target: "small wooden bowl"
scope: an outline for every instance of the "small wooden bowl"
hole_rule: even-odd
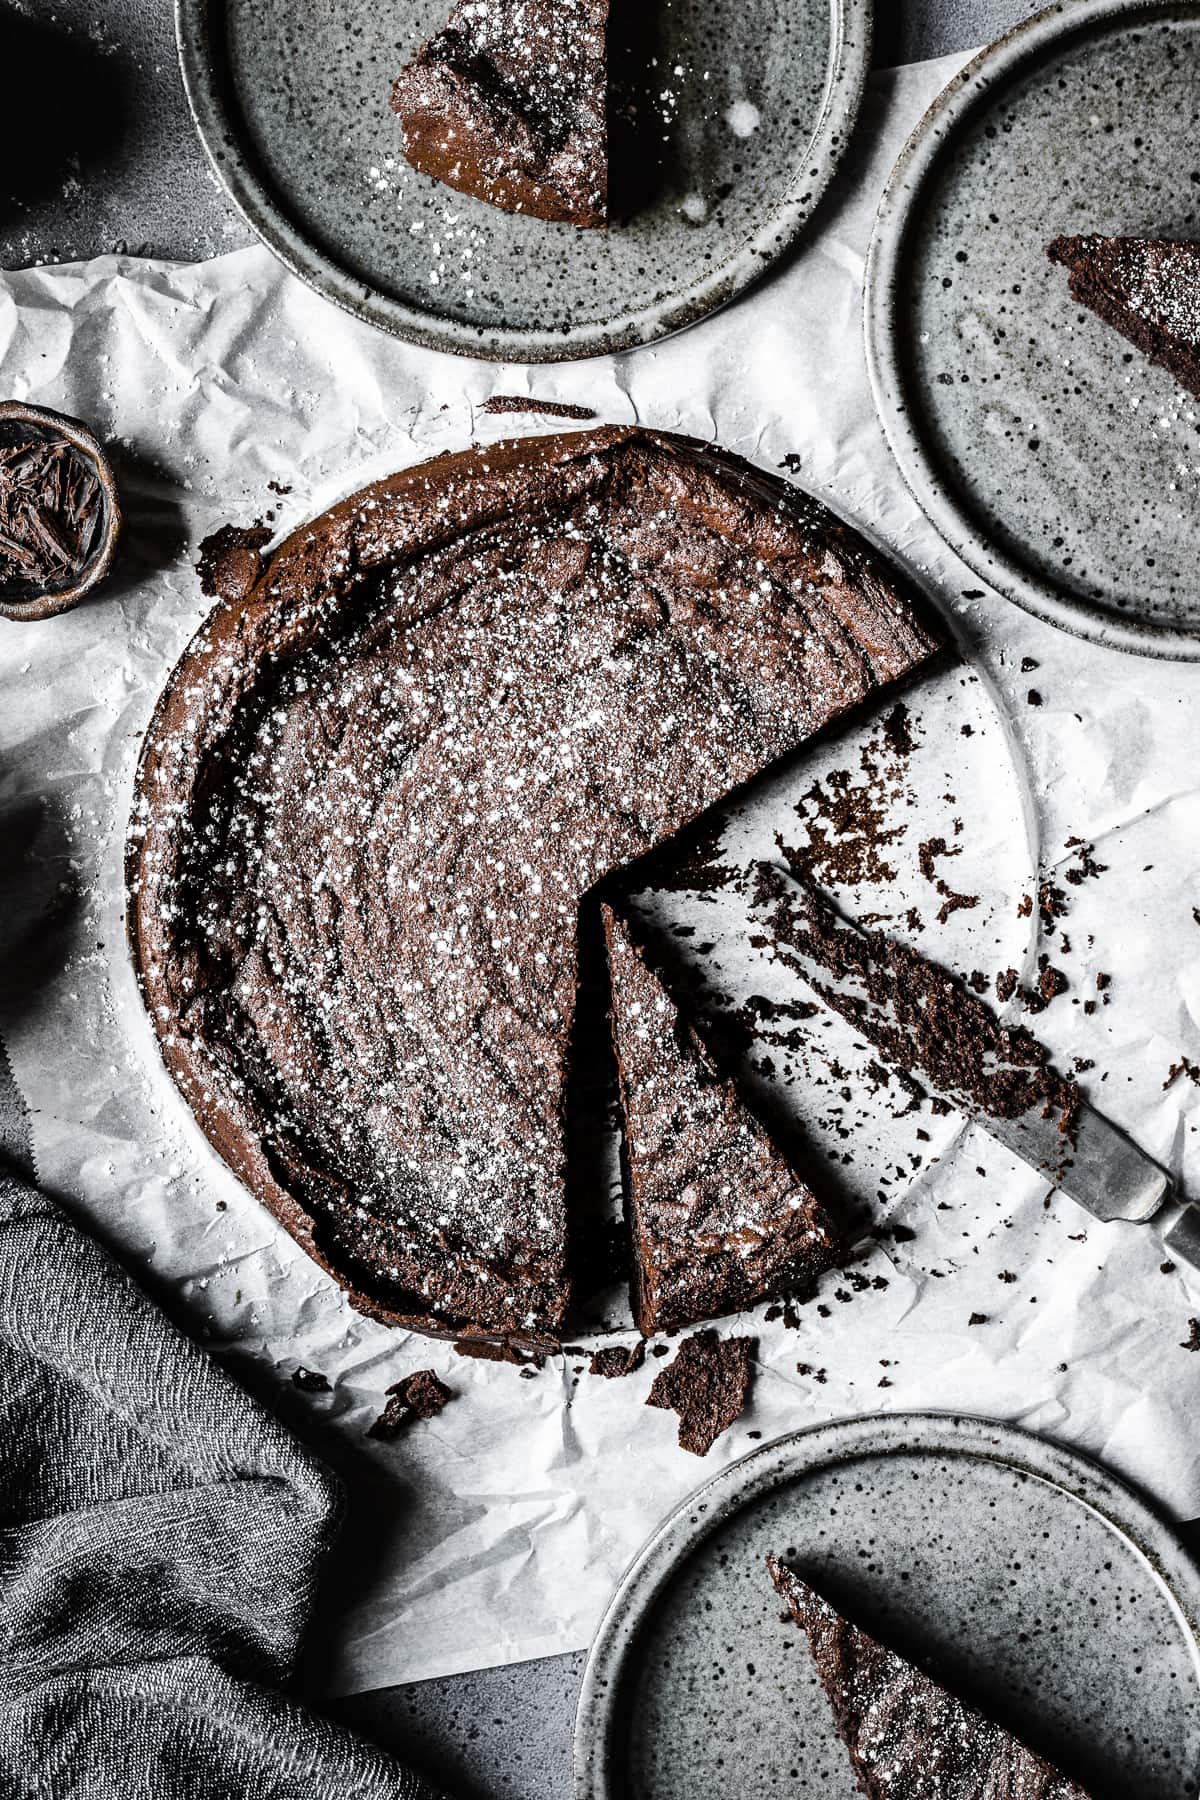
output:
[[[100,485],[101,510],[91,552],[80,571],[46,587],[20,578],[0,584],[0,617],[12,620],[41,620],[74,607],[104,579],[111,567],[123,522],[115,477],[108,456],[93,432],[80,421],[48,409],[13,401],[0,402],[0,445],[31,437],[68,443],[93,470]]]

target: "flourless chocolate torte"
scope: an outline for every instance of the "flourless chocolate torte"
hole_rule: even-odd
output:
[[[1071,294],[1155,362],[1166,368],[1182,386],[1200,399],[1200,242],[1086,235],[1057,237],[1048,247],[1049,258],[1068,270]]]
[[[414,168],[505,211],[587,227],[606,224],[608,187],[606,30],[609,0],[458,0],[444,28],[423,45],[393,83],[391,103],[400,120],[404,155]]]
[[[898,574],[846,526],[804,493],[692,441],[625,427],[516,441],[438,459],[370,486],[288,537],[246,596],[217,607],[182,658],[159,703],[143,751],[128,858],[131,933],[143,992],[168,1066],[214,1146],[293,1234],[372,1317],[456,1335],[547,1336],[559,1330],[568,1298],[564,1115],[577,975],[580,897],[840,714],[929,657],[941,640]]]
[[[861,1787],[868,1800],[988,1800],[1091,1800],[1086,1791],[1004,1730],[962,1702],[924,1672],[852,1624],[778,1559],[770,1556],[767,1563],[777,1589],[808,1638],[809,1648]]]
[[[625,923],[607,906],[603,907],[611,977],[613,1033],[618,1060],[625,1139],[626,1197],[632,1244],[632,1292],[636,1324],[644,1335],[744,1309],[767,1296],[807,1289],[837,1258],[836,1230],[821,1204],[789,1165],[729,1080],[722,1077],[695,1029],[682,1016],[634,944]]]

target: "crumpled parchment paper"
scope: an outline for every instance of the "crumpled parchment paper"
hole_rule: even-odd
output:
[[[31,1109],[40,1178],[87,1218],[164,1305],[336,1462],[351,1483],[353,1514],[317,1644],[328,1689],[344,1692],[583,1646],[619,1575],[653,1525],[698,1481],[763,1438],[850,1412],[932,1406],[1014,1419],[1099,1455],[1182,1517],[1200,1513],[1199,1361],[1182,1346],[1200,1302],[1200,1279],[1169,1269],[1153,1230],[1099,1226],[961,1120],[935,1121],[919,1168],[896,1175],[892,1155],[914,1147],[885,1097],[845,1179],[869,1200],[889,1173],[876,1216],[913,1231],[869,1245],[852,1283],[832,1275],[797,1327],[755,1319],[761,1366],[752,1410],[701,1463],[676,1448],[674,1416],[642,1406],[657,1360],[624,1381],[591,1378],[580,1356],[553,1360],[532,1378],[363,1321],[215,1159],[161,1071],[124,954],[120,853],[138,744],[162,681],[206,610],[191,565],[200,537],[227,518],[248,522],[273,503],[281,531],[381,473],[448,448],[553,424],[478,414],[489,394],[529,392],[592,405],[600,416],[708,436],[770,469],[793,457],[798,477],[895,550],[952,613],[977,677],[931,676],[910,699],[921,742],[897,799],[896,897],[937,912],[917,864],[918,839],[960,818],[963,856],[943,871],[981,904],[924,933],[923,949],[963,970],[1033,967],[1035,924],[1016,915],[1038,867],[1066,865],[1070,835],[1092,841],[1107,872],[1071,890],[1069,990],[1035,1023],[1061,1060],[1095,1059],[1081,1079],[1097,1104],[1197,1190],[1200,1088],[1167,1072],[1184,1055],[1200,1063],[1200,759],[1195,750],[1200,671],[1108,653],[1049,630],[990,593],[942,547],[903,488],[874,417],[862,352],[859,291],[874,205],[903,139],[961,58],[876,77],[849,167],[801,255],[740,304],[679,338],[619,358],[530,372],[442,357],[392,341],[337,313],[256,248],[191,267],[116,257],[0,278],[0,391],[85,416],[113,446],[130,526],[119,575],[103,595],[67,617],[0,629],[0,1026]],[[458,1393],[446,1412],[387,1446],[366,1438],[390,1382],[431,1364]],[[775,830],[801,843],[796,792],[774,791],[733,828],[740,852],[771,851]],[[869,724],[813,754],[814,768],[855,767]],[[328,1376],[330,1393],[300,1393],[290,1379],[298,1365]],[[1111,974],[1110,1003],[1085,1013],[1099,971]],[[734,940],[723,959],[731,988],[748,979]]]

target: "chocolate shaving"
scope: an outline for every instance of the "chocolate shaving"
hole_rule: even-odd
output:
[[[21,582],[45,589],[77,578],[91,556],[102,508],[102,492],[98,477],[68,442],[34,437],[0,446],[0,585]]]

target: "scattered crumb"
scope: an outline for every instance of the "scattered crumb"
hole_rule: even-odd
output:
[[[306,1392],[321,1393],[330,1391],[330,1384],[325,1374],[299,1367],[293,1371],[291,1378],[294,1385],[300,1390]]]
[[[258,520],[253,526],[240,528],[227,523],[202,541],[196,566],[202,591],[206,596],[232,603],[245,597],[257,581],[263,566],[262,550],[272,537],[271,529]]]
[[[740,1417],[746,1406],[752,1379],[756,1339],[748,1337],[722,1339],[714,1329],[701,1330],[683,1341],[673,1361],[655,1377],[646,1404],[678,1412],[680,1447],[698,1456],[705,1456],[717,1438]]]
[[[479,410],[486,414],[496,415],[517,414],[533,414],[573,420],[593,420],[598,416],[593,409],[581,405],[532,397],[502,394],[493,396],[483,403]]]
[[[645,1360],[645,1342],[640,1338],[634,1345],[615,1344],[604,1347],[592,1353],[589,1370],[591,1374],[611,1379],[624,1377],[640,1368]]]
[[[388,1397],[384,1410],[369,1429],[368,1436],[381,1441],[389,1442],[395,1439],[414,1422],[436,1416],[453,1397],[453,1391],[440,1380],[432,1369],[422,1369],[401,1379],[386,1390]]]
[[[537,1368],[543,1368],[545,1361],[545,1355],[539,1351],[526,1351],[509,1342],[499,1343],[474,1339],[465,1339],[455,1342],[454,1347],[456,1354],[470,1359],[522,1365],[532,1365]]]

